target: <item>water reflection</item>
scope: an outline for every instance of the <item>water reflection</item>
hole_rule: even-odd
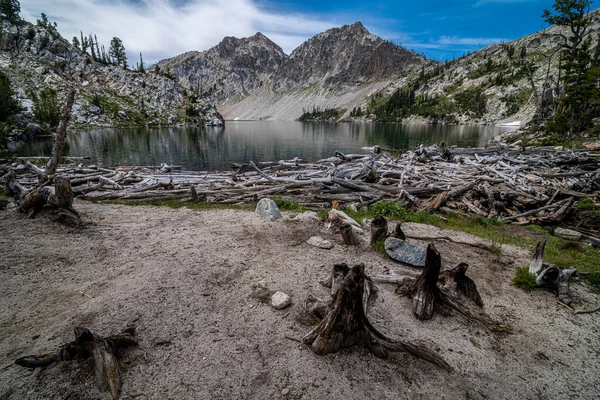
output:
[[[488,126],[447,126],[358,123],[310,123],[269,121],[265,122],[228,122],[225,128],[213,127],[132,128],[128,129],[93,129],[78,131],[68,136],[65,151],[69,156],[92,156],[92,162],[107,165],[158,165],[163,162],[174,165],[182,165],[185,170],[213,170],[228,169],[231,162],[261,161],[287,159],[298,157],[310,161],[331,156],[335,150],[347,153],[359,152],[361,147],[379,145],[385,148],[402,149],[414,148],[421,144],[428,144],[444,142],[461,146],[484,146],[491,137],[508,128]],[[12,143],[12,150],[20,156],[50,155],[53,141],[47,139],[33,142],[20,144]]]

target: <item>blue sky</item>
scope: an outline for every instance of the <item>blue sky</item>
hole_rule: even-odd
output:
[[[439,61],[462,56],[465,52],[479,49],[489,44],[516,39],[545,27],[540,14],[546,8],[551,8],[553,0],[446,0],[414,1],[270,0],[21,0],[22,16],[32,22],[44,11],[52,21],[57,21],[60,33],[69,39],[80,32],[96,34],[100,42],[107,46],[113,36],[121,37],[133,65],[142,51],[147,62],[153,62],[192,50],[205,50],[215,45],[225,36],[245,37],[260,31],[280,45],[288,54],[306,39],[329,28],[360,21],[373,33]]]

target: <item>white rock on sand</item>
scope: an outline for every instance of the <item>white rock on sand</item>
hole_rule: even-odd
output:
[[[278,291],[273,294],[271,298],[271,305],[276,309],[282,309],[288,306],[291,302],[291,297],[288,295],[282,292]]]

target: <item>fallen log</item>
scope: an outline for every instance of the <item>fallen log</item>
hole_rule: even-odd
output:
[[[119,349],[138,345],[134,338],[135,328],[129,327],[117,335],[105,338],[94,334],[87,328],[76,327],[74,331],[75,341],[65,344],[54,352],[40,355],[33,355],[21,357],[15,360],[15,364],[26,368],[36,368],[46,366],[54,362],[93,358],[96,377],[99,388],[104,391],[109,391],[113,399],[118,399],[121,389],[122,381],[116,355]]]

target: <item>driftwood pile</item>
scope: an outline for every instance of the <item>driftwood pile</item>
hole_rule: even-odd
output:
[[[70,180],[74,195],[93,200],[128,200],[132,201],[161,200],[201,201],[222,204],[249,204],[266,197],[279,196],[293,199],[312,209],[327,208],[335,201],[342,207],[348,206],[358,208],[374,204],[382,200],[391,199],[410,203],[425,211],[446,210],[459,210],[521,224],[535,223],[556,224],[575,212],[577,201],[586,198],[596,201],[600,188],[600,163],[585,151],[557,150],[551,147],[533,148],[524,150],[453,148],[434,145],[407,152],[397,157],[385,153],[371,154],[344,154],[336,152],[334,157],[307,164],[299,159],[232,165],[233,171],[211,172],[181,172],[164,164],[160,167],[130,167],[108,168],[97,166],[63,166],[56,171],[58,175]],[[18,180],[21,185],[33,184],[37,180],[35,166],[24,160],[21,165],[13,165],[11,169],[18,173]],[[592,218],[587,220],[586,234],[596,235],[600,230],[600,224]]]

